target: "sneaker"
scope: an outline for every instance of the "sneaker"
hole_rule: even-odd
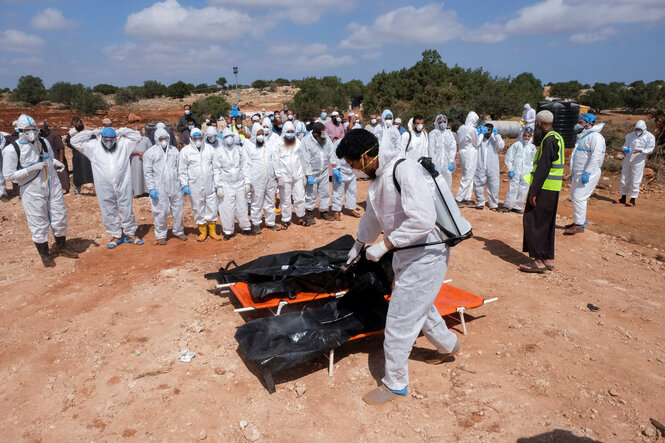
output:
[[[523,214],[523,210],[522,209],[518,209],[512,208],[514,209],[510,209],[510,212],[513,212],[519,214]]]
[[[333,215],[328,211],[325,211],[321,212],[321,218],[327,221],[335,221],[335,219]]]
[[[496,208],[497,211],[501,213],[506,213],[510,212],[510,209],[506,208],[508,207],[501,206],[503,207]]]
[[[180,234],[175,237],[182,241],[187,241],[187,236],[183,234]]]
[[[475,209],[480,210],[484,210],[484,205],[477,205],[476,204]]]
[[[267,229],[274,231],[281,231],[282,229],[282,228],[276,225],[269,225],[271,226],[266,226],[266,230]]]
[[[166,245],[167,243],[166,239],[160,238],[162,239],[157,239],[157,244],[160,245]]]
[[[260,227],[261,226],[255,225],[254,224],[248,234],[249,235],[255,236],[261,234],[262,231]],[[243,232],[244,234],[244,231]]]
[[[564,230],[563,234],[566,235],[574,235],[578,233],[583,233],[585,228],[584,227],[579,225],[573,224],[573,225]]]

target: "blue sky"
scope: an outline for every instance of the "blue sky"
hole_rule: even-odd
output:
[[[232,66],[240,66],[239,82],[248,84],[257,79],[294,78],[309,76],[338,75],[345,81],[356,79],[368,82],[375,73],[409,67],[419,60],[424,49],[437,49],[448,66],[481,67],[496,76],[515,76],[527,70],[545,82],[577,80],[583,83],[642,80],[647,81],[665,79],[665,0],[580,0],[490,1],[471,0],[440,2],[416,1],[309,0],[305,1],[265,0],[162,0],[85,0],[0,0],[2,11],[0,19],[0,87],[14,87],[21,74],[39,75],[48,87],[55,81],[79,82],[91,86],[102,82],[124,86],[150,79],[169,84],[178,80],[194,83],[213,83],[221,76],[233,80]]]

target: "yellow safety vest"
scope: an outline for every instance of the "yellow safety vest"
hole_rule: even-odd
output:
[[[537,169],[539,161],[542,155],[542,149],[543,143],[547,137],[552,136],[556,138],[559,148],[559,155],[557,160],[553,162],[547,178],[544,182],[542,189],[554,191],[561,191],[564,173],[565,151],[564,152],[565,143],[561,135],[555,131],[550,131],[543,138],[534,158],[532,172],[522,177],[531,185],[533,181],[533,176]]]

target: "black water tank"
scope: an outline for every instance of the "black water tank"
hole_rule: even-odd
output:
[[[580,107],[579,103],[572,101],[554,101],[550,102],[547,101],[538,103],[537,112],[548,110],[554,114],[553,129],[559,133],[563,138],[565,143],[565,147],[570,149],[574,148],[577,137],[574,127],[579,117]]]

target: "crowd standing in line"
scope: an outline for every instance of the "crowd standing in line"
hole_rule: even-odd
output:
[[[187,241],[182,221],[184,200],[188,195],[198,232],[197,241],[231,239],[236,233],[236,221],[243,235],[260,235],[263,227],[270,230],[285,230],[293,223],[311,227],[317,218],[328,221],[340,221],[342,214],[359,219],[356,182],[358,175],[336,151],[341,141],[353,130],[364,128],[376,137],[379,163],[387,164],[394,159],[429,157],[450,188],[458,157],[462,174],[455,198],[459,205],[502,212],[524,212],[525,249],[535,261],[521,270],[535,273],[553,268],[554,236],[553,226],[561,183],[557,178],[564,166],[563,156],[559,156],[558,134],[551,130],[548,114],[538,114],[526,103],[517,140],[507,151],[504,159],[510,181],[504,204],[499,206],[499,154],[506,144],[492,124],[479,125],[480,117],[471,111],[463,124],[454,132],[444,114],[436,115],[432,131],[427,132],[423,116],[416,115],[405,125],[388,109],[371,115],[364,126],[358,113],[322,110],[319,116],[301,121],[288,107],[271,111],[264,109],[252,115],[207,116],[202,120],[186,105],[175,129],[162,122],[153,127],[113,128],[111,120],[105,118],[101,129],[87,129],[80,117],[74,117],[65,141],[43,120],[41,130],[30,116],[22,115],[13,123],[14,132],[0,139],[3,177],[20,193],[34,241],[45,266],[56,265],[48,247],[49,227],[56,239],[56,252],[72,257],[77,255],[66,246],[67,216],[62,195],[70,191],[64,144],[72,149],[72,172],[75,195],[81,193],[83,185],[94,183],[104,226],[110,238],[108,249],[124,243],[144,244],[136,235],[137,227],[132,205],[134,197],[149,194],[158,245],[166,245],[167,219],[171,215],[174,238]],[[582,233],[586,223],[586,205],[598,182],[605,153],[605,141],[601,133],[604,123],[597,123],[594,114],[581,114],[577,126],[578,140],[570,160],[572,174],[571,199],[574,209],[574,219],[564,232],[567,236]],[[647,155],[654,151],[655,139],[641,119],[626,137],[621,180],[621,197],[616,203],[635,206]],[[2,182],[0,196],[4,201],[11,195]],[[222,235],[216,232],[219,217]]]

